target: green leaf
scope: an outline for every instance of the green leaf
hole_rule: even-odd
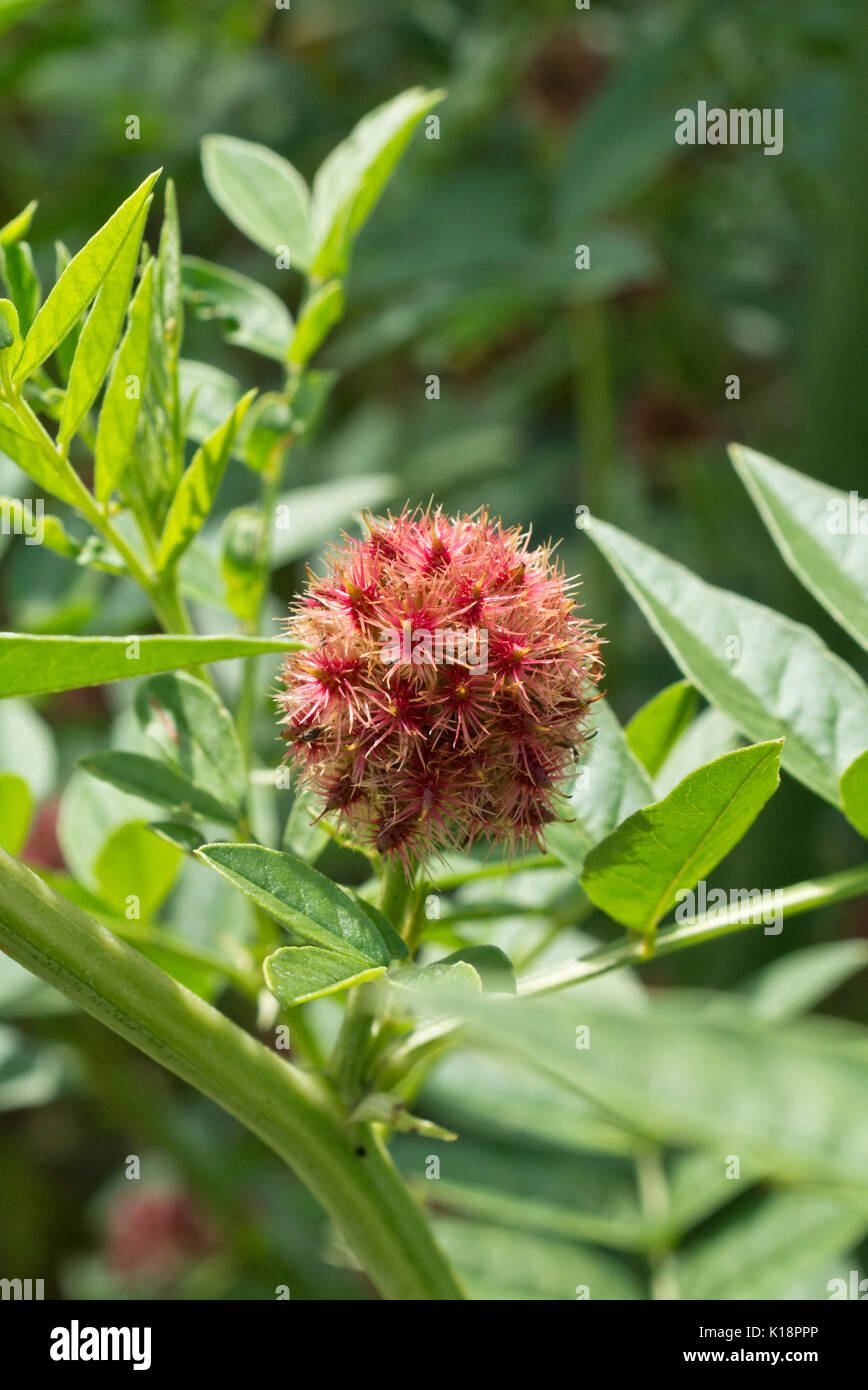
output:
[[[45,492],[75,507],[79,499],[74,486],[69,477],[69,466],[58,454],[56,465],[48,460],[35,435],[35,431],[28,428],[14,410],[6,402],[0,402],[0,449],[6,454]]]
[[[309,793],[302,789],[297,789],[286,823],[282,840],[282,848],[308,863],[314,864],[332,838],[318,819],[319,813]]]
[[[569,791],[569,804],[564,813],[564,822],[547,825],[545,836],[547,846],[567,867],[580,875],[588,851],[632,812],[653,799],[653,788],[645,771],[635,756],[617,719],[604,700],[600,699],[593,704],[590,723],[594,736],[584,765],[578,768]]]
[[[228,136],[210,134],[202,140],[202,164],[205,181],[211,195],[226,215],[247,237],[274,258],[282,245],[288,247],[293,268],[305,270],[309,267],[310,232],[309,223],[309,192],[304,179],[288,161],[264,146]]]
[[[151,260],[143,273],[130,307],[129,322],[105,394],[99,416],[95,447],[95,496],[104,503],[119,484],[134,448],[136,428],[148,373],[151,336],[153,265]]]
[[[256,393],[252,390],[243,396],[224,423],[203,442],[183,475],[170,507],[162,537],[157,562],[158,568],[162,571],[175,564],[208,516],[224,473],[237,432]]]
[[[68,535],[59,519],[55,516],[45,514],[41,516],[35,515],[31,501],[22,501],[14,498],[0,497],[0,513],[3,519],[4,534],[22,535],[29,538],[31,543],[38,543],[70,559],[76,559],[83,548]]]
[[[136,223],[160,172],[159,169],[146,179],[74,258],[55,285],[42,307],[25,341],[22,353],[13,371],[13,380],[25,380],[58,347],[96,293],[111,268],[131,229]]]
[[[287,853],[255,845],[209,844],[197,851],[197,856],[234,884],[271,916],[310,943],[336,951],[365,964],[388,965],[389,955],[377,929],[361,906],[327,878]]]
[[[179,363],[179,382],[187,437],[200,443],[218,428],[235,407],[241,398],[241,388],[236,379],[218,368],[188,359],[181,359]]]
[[[762,1198],[720,1230],[704,1235],[679,1254],[679,1280],[684,1296],[694,1300],[752,1300],[785,1299],[793,1282],[813,1275],[828,1259],[858,1246],[868,1230],[868,1209],[834,1194],[795,1191],[776,1192]]]
[[[385,965],[372,965],[360,970],[360,963],[357,957],[313,946],[298,947],[282,947],[270,955],[264,963],[265,980],[269,990],[287,1008],[369,981],[385,974]]]
[[[53,737],[50,727],[26,700],[8,700],[0,704],[0,767],[6,772],[14,773],[28,784],[35,802],[43,800],[55,789],[57,778],[57,756]]]
[[[0,1030],[0,1111],[18,1110],[46,1104],[56,1099],[66,1087],[70,1069],[62,1054],[56,1049],[35,1045],[21,1036],[18,1030],[4,1025]]]
[[[20,334],[20,326],[18,312],[13,302],[8,299],[0,299],[0,351],[5,351],[13,347]]]
[[[748,738],[757,742],[784,736],[783,767],[835,806],[840,806],[839,778],[855,757],[868,746],[868,690],[853,670],[829,650],[814,632],[753,601],[706,584],[682,566],[596,518],[586,527],[686,676],[708,701],[728,715]]]
[[[652,778],[656,776],[673,748],[694,718],[697,702],[696,692],[688,682],[677,682],[662,690],[636,713],[625,728],[626,736],[632,750]]]
[[[464,961],[471,965],[481,979],[483,989],[487,992],[516,994],[516,983],[513,965],[508,956],[498,947],[488,944],[480,944],[463,947],[436,963],[443,966]]]
[[[868,519],[865,515],[866,505],[854,494],[843,493],[743,446],[734,445],[729,448],[730,457],[786,563],[805,586],[858,643],[868,649]]]
[[[371,475],[343,479],[296,489],[280,494],[275,504],[270,547],[272,567],[277,568],[313,551],[328,540],[359,511],[366,506],[377,506],[397,494],[398,479],[390,475]]]
[[[841,779],[840,788],[844,812],[850,821],[862,835],[868,838],[868,748],[848,766]]]
[[[778,785],[781,743],[777,741],[737,750],[691,773],[662,800],[634,813],[588,854],[581,882],[591,901],[615,919],[640,932],[652,933],[663,916],[675,905],[680,892],[691,889],[738,843]]]
[[[279,639],[245,637],[237,635],[213,636],[74,637],[0,633],[0,699],[71,689],[223,660],[291,650],[291,645]]]
[[[258,616],[262,594],[266,543],[268,531],[268,520],[260,507],[242,507],[229,513],[221,529],[221,570],[224,583],[226,604],[243,622],[254,623]]]
[[[108,836],[93,866],[96,893],[100,899],[117,912],[126,916],[131,909],[130,898],[136,898],[136,916],[146,921],[155,913],[172,888],[182,856],[177,847],[152,835],[146,823],[130,822],[120,826]]]
[[[176,369],[183,333],[184,311],[180,223],[174,181],[168,178],[166,186],[164,216],[158,249],[156,279],[163,342],[167,354],[170,371]]]
[[[33,808],[33,803],[28,783],[21,777],[3,770],[0,774],[0,847],[12,854],[18,854],[26,840]]]
[[[0,244],[4,249],[15,244],[27,236],[38,204],[38,200],[32,200],[24,209],[0,229]]]
[[[576,997],[542,1001],[463,998],[459,1001],[476,1046],[499,1057],[511,1055],[579,1097],[602,1106],[606,1114],[639,1133],[674,1146],[697,1145],[765,1167],[784,1180],[847,1185],[868,1194],[868,1118],[863,1100],[868,1077],[865,1028],[811,1017],[772,1028],[755,1016],[751,1003],[727,998],[727,1009],[718,1014],[670,993],[666,999],[647,999],[644,1009],[631,1012],[584,1002],[579,1020],[588,1030],[590,1046],[580,1050],[570,1045],[577,1025]]]
[[[58,442],[64,444],[70,439],[91,407],[107,374],[123,327],[139,257],[142,237],[150,203],[148,198],[130,230],[102,284],[79,337],[69,376],[58,433]]]
[[[182,857],[178,849],[156,838],[146,826],[155,816],[155,804],[124,793],[107,783],[96,780],[81,770],[76,770],[61,794],[56,832],[64,860],[80,885],[124,919],[147,921],[171,889]],[[136,899],[135,911],[128,914],[130,895]]]
[[[138,753],[119,750],[105,750],[82,757],[77,765],[93,776],[125,792],[166,808],[176,814],[185,814],[232,825],[238,819],[234,809],[226,806],[165,763]]]
[[[183,284],[186,298],[197,318],[204,321],[212,320],[217,322],[227,342],[279,361],[285,361],[293,336],[293,321],[282,301],[268,289],[246,276],[196,257],[184,256],[183,261]]]
[[[453,1217],[437,1216],[434,1222],[435,1234],[456,1268],[471,1298],[484,1301],[576,1301],[578,1288],[588,1288],[591,1300],[636,1300],[645,1296],[643,1286],[628,1264],[594,1247]]]
[[[346,139],[328,155],[314,178],[311,207],[312,273],[324,279],[344,272],[347,268],[353,240],[371,212],[419,122],[443,98],[444,92],[414,88],[406,91],[365,116]]]
[[[307,301],[300,312],[288,355],[288,363],[303,368],[321,345],[332,328],[342,317],[345,301],[344,290],[340,281],[332,280],[319,288]]]
[[[202,836],[191,826],[178,822],[149,822],[148,829],[187,854],[192,855],[205,842]]]
[[[229,818],[234,824],[245,810],[247,781],[243,754],[233,719],[215,691],[199,679],[185,673],[170,673],[155,676],[142,683],[136,691],[135,710],[142,730],[157,747],[164,761],[198,790],[229,811]]]
[[[737,727],[727,715],[712,707],[704,710],[693,722],[674,746],[654,781],[656,799],[662,797],[690,772],[727,752],[733,751],[743,743],[742,737]]]
[[[409,951],[406,943],[389,920],[376,905],[364,899],[357,892],[352,892],[352,896],[366,916],[374,923],[391,957],[398,960],[405,959],[409,956]]]
[[[17,307],[21,334],[27,334],[34,320],[41,300],[41,284],[34,264],[30,247],[26,242],[20,242],[0,250],[0,265],[10,297]]]
[[[810,1010],[854,974],[868,966],[868,942],[861,940],[846,940],[818,944],[789,953],[772,961],[747,983],[747,990],[751,997],[757,1014],[764,1019],[778,1021],[789,1019]]]

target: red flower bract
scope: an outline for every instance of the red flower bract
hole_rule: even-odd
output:
[[[587,738],[587,718],[601,671],[595,627],[577,614],[569,582],[547,546],[532,547],[529,534],[493,521],[486,512],[449,519],[438,509],[367,521],[367,534],[330,551],[325,576],[313,576],[291,612],[288,635],[305,646],[287,659],[278,696],[289,759],[302,774],[302,782],[358,841],[406,864],[447,849],[466,849],[478,839],[503,842],[511,849],[543,844],[543,826],[557,816],[558,786],[580,756]]]

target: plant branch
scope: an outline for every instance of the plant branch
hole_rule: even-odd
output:
[[[20,862],[0,849],[0,945],[13,958],[168,1069],[218,1103],[282,1156],[330,1214],[384,1298],[403,1300],[459,1300],[462,1293],[423,1216],[393,1166],[376,1132],[369,1126],[344,1127],[337,1102],[326,1083],[280,1058],[55,892]]]

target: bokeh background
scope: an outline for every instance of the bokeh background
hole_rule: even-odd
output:
[[[736,439],[843,489],[865,487],[868,194],[868,9],[857,0],[610,0],[579,13],[568,0],[297,0],[285,11],[266,0],[0,0],[0,225],[36,196],[40,205],[30,238],[45,283],[51,281],[56,237],[77,249],[149,170],[161,164],[177,183],[185,249],[258,278],[293,305],[300,285],[237,233],[208,196],[198,163],[201,136],[218,131],[271,145],[307,176],[365,112],[411,84],[445,88],[439,141],[418,135],[360,240],[348,283],[348,313],[318,363],[341,373],[315,438],[291,456],[285,487],[335,484],[311,524],[311,547],[289,556],[276,578],[277,600],[293,593],[310,550],[344,522],[350,479],[385,479],[369,501],[483,505],[560,542],[566,567],[583,574],[586,612],[605,625],[608,698],[623,721],[678,673],[574,520],[583,504],[703,575],[813,625],[858,670],[865,659],[784,568],[726,458],[725,443]],[[109,1296],[158,1287],[172,1296],[256,1297],[291,1282],[294,1297],[364,1297],[365,1282],[321,1258],[321,1219],[257,1143],[80,1017],[46,1011],[23,1022],[25,1033],[76,1044],[70,1094],[1,1116],[0,1190],[15,1194],[0,1223],[0,1270],[45,1275],[51,1294]],[[19,631],[130,632],[148,622],[131,590],[1,537],[0,624]],[[727,881],[769,888],[855,863],[859,845],[841,817],[787,777],[756,830],[727,861]],[[654,966],[652,983],[732,986],[778,951],[832,938],[868,936],[866,907],[852,904],[796,920],[781,941],[750,932]],[[41,704],[60,757],[28,848],[32,861],[60,867],[55,800],[78,755],[102,741],[118,709],[104,692],[79,692]],[[784,153],[767,158],[758,147],[678,148],[673,139],[674,111],[703,99],[710,105],[784,108]],[[273,364],[226,344],[211,325],[190,321],[184,350],[266,390],[276,386]],[[147,1152],[151,1182],[135,1202],[121,1194],[125,1154]],[[829,1011],[865,1022],[865,992],[857,979],[831,997]],[[227,479],[225,506],[244,501],[250,478],[240,468]],[[576,244],[591,245],[591,269],[575,270]],[[740,400],[725,399],[725,378],[740,376]],[[440,399],[426,399],[428,376],[440,377]],[[126,139],[128,116],[140,118],[140,139]]]

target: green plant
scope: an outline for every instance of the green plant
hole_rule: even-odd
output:
[[[258,145],[210,136],[202,160],[214,199],[252,241],[304,279],[296,316],[266,288],[236,273],[181,254],[178,211],[170,184],[156,255],[142,241],[156,174],[147,179],[60,274],[44,305],[25,241],[32,207],[0,232],[8,299],[0,304],[0,448],[68,512],[45,517],[43,543],[75,565],[135,581],[165,632],[133,637],[0,634],[0,697],[24,697],[139,677],[123,746],[88,753],[65,798],[64,845],[72,876],[39,875],[13,857],[25,840],[33,799],[26,765],[4,770],[0,865],[0,943],[10,957],[230,1111],[288,1162],[331,1215],[379,1291],[388,1298],[459,1299],[463,1287],[385,1147],[390,1135],[453,1136],[416,1101],[433,1062],[465,1040],[518,1058],[583,1103],[561,1132],[542,1094],[513,1093],[518,1172],[530,1137],[569,1142],[605,1197],[560,1210],[556,1154],[542,1171],[551,1188],[522,1203],[486,1178],[496,1164],[484,1135],[486,1106],[508,1109],[509,1089],[464,1079],[470,1178],[444,1184],[449,1206],[476,1219],[436,1225],[474,1293],[490,1287],[506,1230],[524,1225],[528,1259],[547,1230],[644,1256],[654,1293],[669,1297],[680,1278],[671,1253],[682,1234],[731,1199],[720,1146],[741,1151],[751,1180],[780,1182],[756,1218],[778,1230],[821,1226],[826,1256],[850,1247],[868,1227],[864,1174],[868,1137],[857,1111],[865,1057],[863,1036],[801,1023],[778,1033],[774,1021],[807,1007],[865,959],[858,951],[757,983],[752,1002],[708,1004],[695,1059],[685,1069],[679,1048],[698,1007],[688,1001],[641,1011],[584,1005],[577,1024],[599,1034],[586,1066],[573,1008],[533,999],[746,927],[779,928],[787,916],[866,891],[868,864],[772,892],[773,902],[740,893],[708,911],[683,911],[689,897],[746,833],[777,787],[780,765],[868,834],[868,690],[813,632],[757,604],[721,591],[596,518],[588,529],[684,673],[623,728],[603,700],[593,704],[591,753],[569,775],[562,820],[544,826],[546,852],[517,859],[454,853],[444,866],[416,856],[396,863],[391,843],[353,839],[299,789],[281,835],[262,827],[257,799],[274,774],[258,765],[256,732],[264,701],[256,657],[296,650],[301,644],[263,636],[286,454],[313,429],[335,377],[309,364],[342,313],[351,248],[409,137],[439,96],[413,90],[372,114],[321,166],[311,193],[292,166]],[[788,564],[855,639],[868,647],[866,534],[849,498],[742,448],[732,456]],[[239,890],[249,906],[241,927],[202,942],[160,916],[176,875],[194,861]],[[281,383],[258,398],[206,364],[181,359],[185,311],[217,325],[227,341],[280,364]],[[217,551],[203,541],[230,458],[257,476],[259,500],[224,517]],[[296,1061],[282,1059],[213,1004],[227,986],[260,1011],[260,1033],[288,1028]],[[629,1298],[643,1287],[632,1271],[584,1248],[581,1281]],[[789,1104],[769,1113],[762,1095],[794,1095],[804,1066],[827,1105],[808,1136]],[[354,891],[314,867],[327,843],[347,844],[367,875]],[[194,633],[187,604],[215,595],[238,629],[217,637]],[[626,927],[624,938],[575,959],[571,930],[596,920]],[[237,656],[247,659],[231,713],[207,666]],[[336,994],[347,1002],[330,1050],[313,1002]],[[474,923],[517,920],[510,947],[476,939]],[[561,1288],[576,1264],[547,1246],[551,1283]],[[728,1108],[709,1104],[708,1077],[727,1075]],[[750,1080],[755,1047],[763,1048],[766,1090]],[[34,507],[8,498],[9,510],[34,525]],[[697,691],[711,708],[696,716]],[[677,1065],[682,1089],[667,1087]]]

